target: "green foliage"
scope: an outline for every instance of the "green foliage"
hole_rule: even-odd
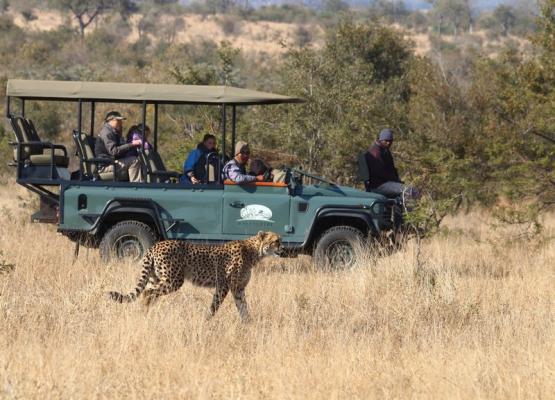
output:
[[[174,38],[183,27],[176,3],[155,0],[140,2],[139,40],[128,42],[130,27],[125,18],[129,3],[90,1],[74,3],[86,24],[101,3],[104,16],[93,29],[78,31],[67,26],[42,33],[17,28],[9,14],[0,15],[0,83],[4,91],[6,78],[91,80],[244,86],[306,98],[307,104],[239,109],[239,137],[251,141],[255,151],[277,163],[297,164],[342,183],[355,184],[355,157],[372,143],[380,129],[391,126],[397,133],[393,151],[403,179],[421,189],[424,197],[411,217],[415,226],[433,228],[445,215],[463,205],[482,204],[493,206],[503,203],[497,212],[503,221],[533,220],[540,211],[555,204],[554,123],[551,117],[555,100],[555,26],[553,18],[554,0],[543,1],[532,51],[525,56],[507,46],[493,59],[480,54],[481,45],[433,35],[434,57],[417,57],[401,32],[383,25],[383,21],[399,21],[424,30],[430,22],[443,33],[457,33],[469,27],[464,0],[444,0],[435,2],[433,11],[426,15],[387,8],[392,2],[375,3],[370,15],[381,18],[368,21],[368,14],[340,17],[293,5],[270,6],[253,9],[232,2],[226,17],[234,23],[241,17],[252,20],[317,22],[328,27],[323,45],[310,46],[314,30],[298,25],[293,45],[280,60],[248,55],[227,42],[217,43],[201,38],[182,45]],[[160,146],[167,166],[180,170],[185,157],[206,132],[219,135],[221,111],[218,107],[166,107],[160,113]],[[30,102],[27,109],[43,137],[71,145],[69,133],[75,126],[75,110],[65,104]],[[508,19],[506,32],[512,36],[529,23],[521,9],[510,9],[516,20]],[[11,160],[11,132],[0,128],[0,160]],[[502,34],[502,12],[490,13],[491,32]],[[136,106],[120,106],[131,120],[138,120],[140,112]],[[458,4],[458,16],[443,12],[454,1]],[[71,0],[55,0],[56,7],[68,11]],[[99,106],[98,114],[108,111]]]
[[[433,24],[434,28],[440,33],[449,33],[456,36],[463,31],[469,29],[472,19],[469,2],[469,0],[434,0],[431,12]]]
[[[502,30],[502,33],[505,37],[514,26],[516,21],[516,17],[514,11],[512,7],[507,5],[500,5],[493,11],[493,17]]]
[[[397,32],[381,27],[357,25],[351,22],[343,22],[335,33],[330,35],[324,48],[320,50],[308,48],[290,49],[285,63],[281,71],[284,92],[305,98],[309,102],[301,107],[283,107],[281,112],[268,111],[267,117],[279,139],[280,147],[297,155],[304,167],[327,175],[345,182],[354,182],[354,164],[357,152],[369,145],[380,126],[404,124],[402,101],[407,89],[403,77],[411,56],[410,47]],[[269,138],[260,131],[259,139],[261,146]],[[267,124],[263,123],[257,129],[267,130]]]

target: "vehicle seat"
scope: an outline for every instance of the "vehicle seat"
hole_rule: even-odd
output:
[[[142,164],[146,169],[146,181],[149,183],[154,183],[175,182],[179,181],[180,175],[178,172],[170,171],[167,170],[159,153],[152,149],[146,149],[138,154]]]
[[[212,152],[207,155],[206,164],[206,181],[205,183],[209,184],[218,183],[218,178],[221,174],[221,169],[220,158],[219,154],[215,152]]]
[[[115,178],[114,172],[105,172],[99,173],[99,166],[114,164],[112,160],[99,159],[95,157],[94,150],[95,139],[94,137],[83,132],[79,133],[76,129],[73,132],[73,138],[76,145],[77,153],[81,163],[84,176],[92,180],[98,180],[105,181],[114,180]]]
[[[67,151],[64,146],[47,142],[41,140],[32,121],[19,116],[10,115],[9,119],[17,142],[20,146],[20,154],[21,160],[33,165],[51,165],[52,159],[52,153],[54,153],[53,161],[55,166],[63,167],[67,167],[69,163],[69,158],[67,155]],[[16,146],[13,153],[14,161],[16,161],[18,150]]]

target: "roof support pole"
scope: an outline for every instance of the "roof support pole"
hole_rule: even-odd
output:
[[[10,108],[11,106],[11,98],[12,97],[8,96],[6,98],[6,115],[9,119],[11,112]]]
[[[90,129],[90,135],[92,136],[94,135],[95,119],[95,107],[96,103],[94,102],[95,101],[91,102],[91,110]]]
[[[221,122],[222,130],[222,153],[225,160],[226,154],[226,130],[227,120],[226,105],[222,104],[222,118]]]
[[[153,132],[153,146],[155,151],[157,152],[158,150],[158,103],[154,103],[154,113]]]
[[[236,122],[237,124],[236,117],[236,105],[233,105],[232,108],[232,137],[231,148],[233,149],[235,148],[236,140]]]
[[[77,113],[78,115],[77,133],[80,137],[82,130],[82,119],[83,103],[82,99],[78,99],[78,111]],[[83,178],[83,163],[79,161],[79,179],[82,180]]]
[[[78,102],[78,121],[77,128],[79,133],[81,133],[82,129],[82,117],[83,107],[83,103],[82,99],[79,99]]]

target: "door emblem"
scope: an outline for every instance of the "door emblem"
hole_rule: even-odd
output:
[[[240,214],[241,218],[237,221],[262,221],[275,222],[271,220],[273,214],[271,209],[263,205],[253,204],[248,205],[241,209]]]

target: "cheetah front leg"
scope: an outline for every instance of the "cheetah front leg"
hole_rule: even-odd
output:
[[[207,320],[213,317],[217,311],[227,295],[229,291],[229,285],[221,283],[216,286],[216,290],[213,296],[212,305],[211,303],[209,314],[208,312]]]
[[[245,295],[245,288],[233,290],[233,294],[236,306],[239,313],[241,319],[243,323],[248,323],[251,319],[249,313]]]

